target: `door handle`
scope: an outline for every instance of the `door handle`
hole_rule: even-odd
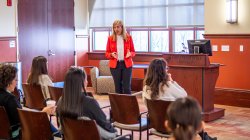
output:
[[[52,56],[56,54],[51,50],[48,50],[48,56]]]

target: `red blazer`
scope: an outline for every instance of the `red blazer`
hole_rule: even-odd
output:
[[[128,68],[133,66],[132,56],[133,58],[135,55],[135,51],[133,41],[131,36],[127,34],[127,41],[124,40],[124,61],[127,69]],[[113,41],[113,40],[112,36],[109,36],[108,39],[107,43],[105,56],[110,60],[109,64],[110,68],[116,68],[117,64],[117,59],[113,58],[111,55],[111,53],[116,52],[117,54],[117,41]],[[125,57],[128,51],[129,50],[131,54],[132,55],[128,58]]]

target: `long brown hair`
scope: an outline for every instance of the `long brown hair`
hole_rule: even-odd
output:
[[[163,90],[163,86],[166,85],[168,86],[167,82],[168,78],[168,76],[166,70],[167,63],[164,59],[158,58],[160,59],[156,59],[152,60],[147,70],[147,73],[144,80],[144,85],[149,86],[151,91],[152,91],[151,98],[152,99],[156,99],[158,97],[159,93],[159,85],[161,84],[160,90]]]
[[[34,57],[32,63],[31,69],[29,74],[27,82],[30,84],[34,84],[38,85],[39,83],[39,76],[43,74],[44,74],[48,75],[47,64],[47,59],[43,56],[36,56],[38,57]]]
[[[178,99],[169,106],[167,112],[167,116],[168,122],[167,127],[170,128],[173,133],[175,140],[191,140],[196,136],[196,132],[200,129],[201,129],[202,121],[201,113],[201,109],[198,103],[194,98],[190,97],[186,97],[184,98],[180,98]]]
[[[68,71],[65,77],[64,84],[63,94],[62,96],[61,103],[57,106],[57,110],[58,110],[60,116],[65,117],[76,118],[79,116],[83,115],[82,110],[81,112],[83,95],[82,91],[82,89],[85,94],[86,92],[84,82],[86,79],[86,74],[84,70],[76,67],[71,67]]]
[[[127,41],[127,34],[125,26],[121,20],[116,20],[113,22],[112,29],[112,33],[111,37],[112,35],[112,40],[115,41],[117,40],[116,34],[114,30],[114,26],[119,25],[123,26],[122,27],[122,35],[123,39]]]

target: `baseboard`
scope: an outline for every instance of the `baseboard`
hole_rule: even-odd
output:
[[[217,104],[228,105],[232,106],[245,107],[250,108],[250,90],[235,89],[229,88],[217,88],[215,89],[214,98],[214,103]]]

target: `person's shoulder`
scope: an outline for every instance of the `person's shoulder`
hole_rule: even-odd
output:
[[[107,37],[109,38],[107,39],[112,40],[113,38],[113,36],[111,35]]]
[[[44,78],[49,78],[50,79],[49,75],[45,74],[41,74],[40,76],[39,74],[39,77]]]
[[[93,97],[89,96],[87,96],[83,94],[82,96],[85,101],[90,102],[97,102]]]
[[[127,38],[132,38],[132,36],[130,34],[126,33]]]
[[[0,93],[3,98],[8,99],[15,99],[15,96],[13,94],[9,93],[8,92],[4,90],[0,90]]]

